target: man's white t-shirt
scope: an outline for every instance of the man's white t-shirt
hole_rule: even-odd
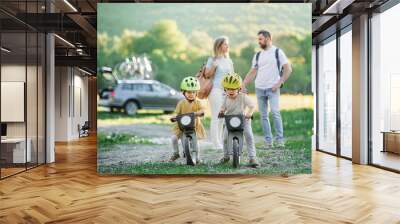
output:
[[[279,71],[277,65],[277,61],[275,55],[276,46],[272,46],[267,50],[262,50],[259,56],[258,62],[258,66],[257,75],[255,81],[255,87],[261,89],[265,89],[272,88],[280,79]],[[283,65],[288,63],[288,59],[282,49],[279,48],[278,55],[280,63],[281,68]],[[252,61],[252,68],[255,68],[256,64],[256,54],[255,54]]]

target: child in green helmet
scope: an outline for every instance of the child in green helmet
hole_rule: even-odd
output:
[[[206,136],[206,132],[201,122],[200,117],[204,115],[204,107],[199,99],[197,99],[197,93],[200,89],[200,85],[198,81],[195,77],[190,76],[183,79],[180,86],[182,92],[186,99],[179,101],[177,105],[175,110],[175,114],[179,115],[180,114],[190,113],[194,112],[196,116],[195,127],[196,135],[198,139],[204,139]],[[178,141],[182,136],[182,131],[179,129],[178,124],[175,124],[172,130],[174,134],[171,138],[173,147],[173,153],[169,161],[174,161],[180,157],[179,152]],[[197,143],[197,154],[196,163],[200,163],[199,153],[200,155],[200,149]],[[172,117],[170,121],[176,121],[176,117]]]
[[[222,85],[225,91],[225,94],[220,112],[218,113],[221,115],[229,115],[244,114],[245,118],[243,135],[244,133],[245,140],[247,147],[249,159],[249,165],[255,168],[259,166],[256,155],[256,151],[255,147],[254,138],[251,126],[251,118],[255,108],[255,105],[251,98],[244,93],[238,91],[242,84],[242,79],[238,74],[234,73],[229,73],[223,76]],[[221,159],[221,163],[227,163],[230,159],[228,154],[227,143],[227,139],[228,135],[226,127],[224,129],[224,142],[223,146],[224,150],[224,157]]]

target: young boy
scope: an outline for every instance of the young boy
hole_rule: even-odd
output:
[[[177,115],[181,114],[190,113],[194,112],[196,116],[195,125],[195,129],[196,135],[198,139],[202,139],[206,137],[206,133],[204,128],[199,117],[204,115],[204,108],[200,100],[197,99],[197,92],[199,91],[200,87],[198,80],[194,77],[189,76],[183,79],[180,86],[182,92],[185,97],[186,98],[178,102],[175,112]],[[179,152],[178,141],[182,136],[182,132],[179,128],[178,124],[176,123],[173,128],[174,135],[171,137],[172,141],[173,149],[173,153],[170,159],[171,162],[174,161],[180,157]],[[199,157],[200,151],[199,145],[197,141],[197,154],[196,163],[201,162]],[[172,117],[170,121],[176,121],[176,117]]]
[[[255,104],[253,102],[250,97],[243,93],[239,92],[239,90],[242,84],[242,79],[238,74],[234,73],[229,73],[224,76],[222,81],[222,85],[225,91],[225,96],[223,100],[223,104],[219,113],[227,115],[243,114],[245,115],[244,128],[244,136],[246,143],[248,152],[249,160],[249,165],[254,168],[258,167],[259,163],[257,162],[255,146],[254,142],[254,138],[251,126],[251,118],[255,108]],[[221,163],[227,163],[230,159],[228,154],[227,143],[227,138],[228,134],[225,126],[224,133],[224,156],[221,160]]]

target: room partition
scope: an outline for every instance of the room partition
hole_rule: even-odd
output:
[[[344,18],[342,22],[342,27],[335,28],[336,31],[319,40],[316,46],[316,90],[316,150],[351,160],[352,158],[352,64],[352,27],[351,20]]]
[[[377,8],[360,12],[361,16],[346,16],[315,38],[316,58],[315,68],[316,72],[316,150],[351,160],[356,163],[371,165],[396,172],[400,172],[400,104],[398,98],[400,91],[400,72],[397,55],[400,50],[398,42],[400,34],[395,28],[400,18],[400,4],[396,1],[388,1]]]
[[[30,169],[45,163],[46,159],[45,146],[45,107],[45,95],[46,83],[45,85],[46,43],[45,34],[18,19],[29,13],[38,13],[43,10],[40,6],[41,1],[21,1],[16,5],[8,5],[7,1],[3,1],[0,6],[17,7],[22,13],[13,14],[2,8],[0,12],[1,21],[0,26],[0,44],[1,48],[0,65],[0,103],[1,140],[0,149],[0,178],[2,179]]]
[[[369,102],[370,106],[370,151],[370,163],[376,166],[400,172],[400,101],[398,98],[400,94],[400,69],[398,61],[398,53],[400,49],[398,42],[400,34],[396,28],[400,19],[400,4],[387,9],[383,8],[380,12],[373,13],[370,18],[371,30],[371,57],[370,98]]]

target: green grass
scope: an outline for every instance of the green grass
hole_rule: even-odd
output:
[[[304,150],[268,150],[270,151],[258,152],[261,165],[261,167],[257,169],[246,167],[247,156],[243,156],[246,161],[242,161],[240,169],[236,169],[232,167],[231,163],[222,164],[214,163],[206,163],[193,166],[189,166],[177,163],[165,162],[134,164],[115,165],[107,166],[102,165],[98,166],[98,172],[104,174],[252,174],[275,175],[280,175],[284,174],[289,175],[298,174],[311,173],[311,166],[310,164],[311,158]]]
[[[281,113],[284,129],[284,134],[287,136],[296,136],[300,135],[305,136],[312,136],[313,118],[313,109],[295,109],[293,110],[282,110]],[[262,135],[263,133],[261,124],[260,120],[260,116],[259,112],[255,112],[253,117],[252,124],[253,133],[255,134]],[[204,126],[209,128],[210,123],[210,119],[211,118],[207,117],[202,120]],[[270,112],[269,119],[271,123],[271,127],[274,135],[275,133],[274,126],[272,116]]]
[[[284,129],[284,135],[286,142],[286,147],[292,149],[296,149],[300,148],[311,149],[311,140],[313,124],[313,109],[296,109],[294,110],[282,110],[281,113]],[[258,135],[262,136],[263,132],[260,120],[260,113],[256,112],[252,121],[252,128],[254,135]],[[203,123],[206,128],[209,128],[210,122],[210,118],[203,118]],[[270,112],[269,121],[270,119],[271,127],[274,136],[275,136],[274,123]],[[263,145],[261,144],[255,146],[261,147]]]
[[[102,147],[99,147],[100,149],[106,146],[114,145],[119,144],[153,144],[150,140],[146,138],[140,137],[134,135],[115,133],[110,134],[98,133],[97,136],[97,140],[98,144]]]

